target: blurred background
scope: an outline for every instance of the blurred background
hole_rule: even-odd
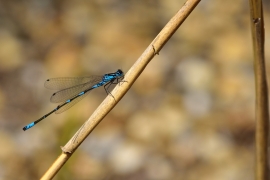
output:
[[[254,159],[255,95],[252,46],[250,27],[249,3],[244,0],[236,1],[228,0],[226,1],[201,1],[192,13],[139,77],[132,88],[78,149],[54,179],[101,180],[167,180],[172,179],[199,180],[254,180]],[[183,5],[185,1],[137,0],[126,1],[112,0],[108,1],[42,0],[10,1],[0,0],[0,175],[0,179],[7,180],[18,179],[22,180],[39,179],[61,153],[60,146],[64,146],[107,95],[103,88],[96,89],[83,100],[64,113],[53,115],[28,131],[23,132],[22,127],[54,109],[58,105],[50,103],[50,97],[54,92],[43,87],[46,79],[56,77],[71,77],[97,75],[114,72],[119,68],[126,72],[169,20]],[[264,7],[266,38],[266,60],[270,59],[269,17],[270,3],[264,0]]]

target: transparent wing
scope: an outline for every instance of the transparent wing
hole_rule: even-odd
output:
[[[90,88],[94,85],[98,83],[96,82],[92,82],[94,81],[78,85],[65,89],[59,91],[55,93],[51,96],[50,101],[53,103],[58,103],[63,102],[77,95],[81,92],[86,90]]]
[[[69,77],[55,78],[47,79],[44,84],[45,87],[49,89],[56,90],[60,90],[68,88],[82,84],[89,83],[95,84],[96,83],[100,81],[101,81],[103,76],[91,76],[89,77]]]
[[[80,96],[73,100],[69,103],[60,108],[60,109],[54,112],[57,114],[59,114],[67,110],[77,103],[89,94],[89,92],[92,92],[90,91],[89,91],[84,94]]]

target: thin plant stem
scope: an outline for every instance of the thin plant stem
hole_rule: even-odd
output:
[[[158,54],[158,53],[179,27],[189,15],[200,1],[201,0],[188,0],[178,12],[172,18],[150,44],[143,53],[125,75],[124,82],[119,85],[117,85],[111,93],[114,98],[107,96],[104,100],[91,116],[76,133],[62,149],[62,153],[51,166],[43,176],[41,179],[52,179],[71,156],[74,152],[93,130],[102,120],[114,107],[131,87],[135,81],[140,75],[144,69],[154,56]]]
[[[256,132],[255,136],[256,142],[256,155],[255,153],[256,158],[255,179],[258,180],[269,180],[268,157],[269,119],[268,104],[268,88],[267,83],[265,62],[264,49],[264,26],[263,9],[262,0],[250,0],[251,26],[253,43],[254,61],[255,78],[256,98]]]

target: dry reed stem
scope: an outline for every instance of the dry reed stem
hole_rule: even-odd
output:
[[[161,49],[175,32],[188,16],[200,1],[201,0],[188,0],[181,9],[177,12],[156,37],[126,74],[124,80],[125,82],[118,86],[118,84],[111,93],[115,97],[107,96],[105,99],[95,111],[91,116],[69,141],[62,149],[62,154],[56,160],[43,176],[41,179],[52,179],[78,147],[101,121],[113,108],[120,100],[129,89],[142,72],[147,65],[151,60]]]
[[[254,61],[255,78],[256,98],[256,111],[255,109],[256,117],[256,151],[255,180],[269,180],[268,163],[268,145],[269,123],[268,100],[268,90],[266,74],[264,50],[264,23],[262,1],[260,0],[250,0],[251,26],[253,43]]]

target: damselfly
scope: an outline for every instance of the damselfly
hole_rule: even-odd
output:
[[[51,97],[50,101],[54,103],[63,103],[59,105],[53,110],[37,120],[29,124],[24,127],[23,128],[24,131],[32,127],[50,115],[55,112],[57,114],[61,113],[70,108],[75,104],[81,100],[92,90],[99,87],[104,85],[104,88],[107,94],[111,94],[108,92],[108,88],[109,88],[111,84],[118,84],[124,77],[124,73],[119,68],[115,73],[111,73],[105,74],[102,76],[79,77],[67,78],[56,78],[48,79],[44,84],[46,88],[50,89],[59,90],[58,92],[54,93]]]

